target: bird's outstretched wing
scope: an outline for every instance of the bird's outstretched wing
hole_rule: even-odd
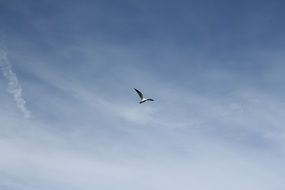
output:
[[[149,99],[146,100],[148,101],[154,101],[154,100],[149,98]]]
[[[135,88],[134,89],[140,97],[142,99],[143,99],[143,95],[140,91]]]

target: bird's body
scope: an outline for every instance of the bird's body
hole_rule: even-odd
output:
[[[133,89],[136,91],[140,98],[141,99],[139,103],[141,104],[147,101],[155,101],[153,99],[149,98],[144,98],[142,92],[141,92],[135,88]]]
[[[139,102],[140,104],[145,102],[148,101],[155,101],[152,99],[144,99],[146,98],[143,99]]]

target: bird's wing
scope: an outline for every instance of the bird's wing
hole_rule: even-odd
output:
[[[148,98],[150,99],[146,99],[149,101],[153,101],[155,100]]]
[[[140,91],[135,88],[134,89],[140,97],[142,99],[143,99],[143,95]]]

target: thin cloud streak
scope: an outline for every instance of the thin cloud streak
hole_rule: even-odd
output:
[[[15,72],[13,72],[11,63],[9,61],[7,54],[8,54],[6,48],[1,48],[0,51],[0,66],[2,70],[4,76],[8,81],[8,87],[7,91],[11,94],[13,95],[15,101],[18,108],[23,114],[25,118],[30,118],[31,116],[30,112],[27,108],[26,106],[26,102],[22,95],[22,88],[16,75]]]

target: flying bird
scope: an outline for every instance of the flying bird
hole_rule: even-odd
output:
[[[139,101],[140,104],[145,102],[148,101],[155,101],[153,99],[147,98],[147,99],[143,97],[143,93],[138,90],[135,88],[133,89],[136,91],[140,98],[140,103]]]

